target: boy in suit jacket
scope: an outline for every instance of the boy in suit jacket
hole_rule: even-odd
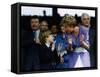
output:
[[[40,62],[40,69],[44,70],[48,69],[46,70],[54,69],[57,67],[55,66],[57,62],[59,59],[57,53],[55,49],[54,40],[53,42],[54,39],[50,31],[46,31],[42,33],[40,37],[41,47],[41,51],[39,52]]]

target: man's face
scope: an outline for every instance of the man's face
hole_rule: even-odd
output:
[[[41,26],[40,27],[41,31],[44,31],[48,30],[48,23],[44,21],[42,23],[41,21]]]
[[[82,18],[82,24],[87,27],[90,25],[90,17],[86,15],[85,14]]]
[[[52,33],[57,33],[58,29],[57,29],[56,25],[53,25],[51,28]]]
[[[31,29],[33,30],[37,30],[39,27],[39,19],[38,18],[35,18],[31,19]]]

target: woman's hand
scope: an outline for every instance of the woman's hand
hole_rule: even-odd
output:
[[[60,62],[63,63],[64,63],[64,58],[62,57],[60,57]]]
[[[80,38],[80,39],[81,44],[84,40],[84,35],[81,35]]]
[[[89,43],[88,45],[85,41],[84,35],[81,35],[80,39],[81,45],[85,47],[87,49],[89,49],[90,48]]]
[[[72,44],[72,38],[69,38],[68,41],[69,44]]]
[[[61,51],[62,47],[62,43],[59,43],[57,49],[59,52]]]

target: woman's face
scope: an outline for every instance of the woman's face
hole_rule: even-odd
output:
[[[55,42],[54,41],[54,37],[51,35],[50,34],[47,38],[47,41],[51,43]]]
[[[72,27],[68,26],[65,28],[67,33],[69,33],[73,32],[73,27],[71,26]]]
[[[77,26],[73,29],[75,30],[73,31],[78,33],[79,31],[79,27]]]

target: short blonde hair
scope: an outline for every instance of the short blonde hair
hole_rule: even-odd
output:
[[[41,34],[39,38],[40,38],[40,42],[41,44],[45,44],[46,42],[46,38],[50,37],[48,36],[51,35],[51,31],[47,30],[49,31],[46,31],[42,33]]]
[[[62,19],[60,25],[60,26],[64,26],[62,25],[67,26],[74,26],[76,24],[76,20],[74,16],[69,15],[65,15]]]

